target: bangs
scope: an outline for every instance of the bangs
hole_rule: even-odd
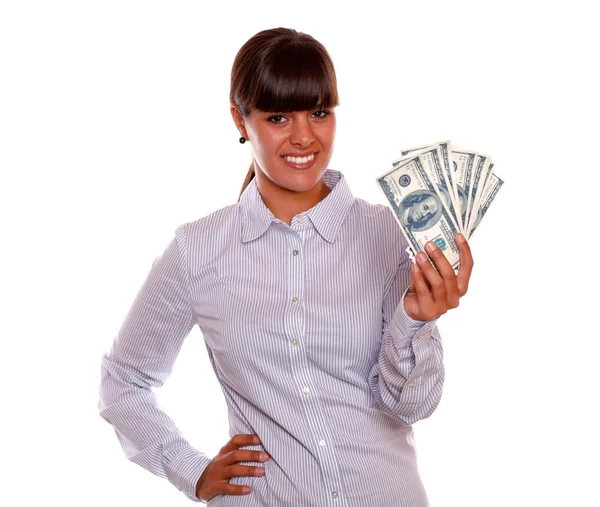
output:
[[[338,105],[338,100],[335,74],[319,52],[309,46],[300,44],[289,44],[276,54],[271,56],[262,68],[257,68],[258,81],[255,86],[250,102],[251,108],[271,112],[283,112],[302,111],[316,109],[331,108]]]

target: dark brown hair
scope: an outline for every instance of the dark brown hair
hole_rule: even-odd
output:
[[[232,67],[230,93],[230,103],[236,107],[244,118],[248,116],[252,110],[287,112],[329,108],[339,105],[336,76],[332,60],[324,46],[310,35],[291,29],[279,27],[258,32],[245,43],[237,53]],[[252,162],[240,192],[240,197],[255,175]]]

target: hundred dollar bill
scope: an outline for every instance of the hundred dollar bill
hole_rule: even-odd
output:
[[[443,205],[437,192],[424,167],[424,159],[418,154],[401,161],[390,171],[376,179],[378,186],[385,196],[401,229],[414,253],[424,250],[425,243],[431,240],[438,246],[456,272],[460,265],[459,252],[454,240],[457,230],[449,213]]]
[[[456,189],[453,179],[452,160],[451,154],[452,150],[452,145],[450,141],[445,141],[407,149],[401,151],[401,159],[411,154],[415,155],[435,146],[439,147],[441,154],[440,161],[441,159],[443,170],[443,179],[450,192],[450,195],[453,203],[453,207],[457,210],[458,200]],[[456,221],[458,226],[461,231],[463,226],[460,214],[461,213],[455,212]]]
[[[468,219],[465,225],[465,233],[469,234],[469,225],[472,219],[472,216],[477,209],[476,204],[477,198],[480,198],[484,184],[488,176],[488,172],[491,162],[491,157],[477,152],[472,152],[477,156],[474,160],[474,164],[469,187],[469,192],[467,196],[467,213]]]
[[[481,197],[479,208],[475,214],[469,235],[469,239],[471,237],[490,207],[497,194],[504,183],[505,182],[496,175],[492,173],[488,179]]]
[[[474,182],[472,186],[472,191],[474,194],[472,206],[469,209],[469,223],[466,229],[466,234],[469,235],[476,215],[479,209],[483,192],[487,184],[490,180],[489,179],[493,173],[494,163],[490,160],[486,170],[484,166],[481,171],[475,171]]]
[[[452,149],[453,171],[453,180],[456,188],[457,200],[457,211],[460,210],[461,222],[464,227],[468,224],[467,197],[470,190],[470,183],[472,170],[475,157],[475,153],[470,151],[457,148],[453,146]]]
[[[444,173],[442,158],[442,154],[439,146],[437,144],[425,149],[413,150],[422,157],[425,170],[430,179],[434,184],[434,188],[443,205],[449,213],[456,229],[461,230],[454,206],[452,189],[448,186],[447,179]],[[393,168],[401,163],[403,159],[392,162]],[[404,156],[409,151],[402,151]]]

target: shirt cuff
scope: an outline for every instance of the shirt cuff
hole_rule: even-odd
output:
[[[406,347],[411,346],[415,338],[420,342],[425,342],[425,337],[430,337],[436,325],[439,316],[426,321],[416,320],[410,317],[406,312],[404,306],[404,299],[410,288],[407,288],[402,297],[400,302],[397,307],[392,319],[391,325],[395,328],[395,334],[401,347]]]
[[[207,456],[194,448],[190,447],[177,455],[171,462],[166,465],[168,480],[181,491],[192,501],[207,503],[196,496],[196,486],[200,477],[208,465],[212,461]]]

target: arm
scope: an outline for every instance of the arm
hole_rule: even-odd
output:
[[[473,265],[469,244],[462,234],[457,234],[455,239],[460,255],[460,268],[457,275],[439,248],[430,240],[425,246],[429,256],[420,251],[416,257],[417,263],[412,265],[406,256],[402,260],[390,289],[384,298],[383,311],[383,336],[380,354],[369,375],[369,383],[376,400],[384,412],[409,425],[432,414],[440,401],[444,379],[444,370],[441,340],[435,321],[449,309],[458,307],[460,298],[466,294]],[[390,322],[389,316],[401,290],[404,294],[402,300],[395,309]],[[412,282],[406,291],[411,275]],[[436,270],[430,263],[435,263]]]
[[[122,325],[109,352],[102,356],[100,394],[98,405],[100,416],[112,425],[127,458],[160,477],[165,477],[192,500],[200,502],[195,493],[196,483],[210,461],[208,457],[191,446],[183,436],[169,416],[158,407],[152,388],[162,386],[171,373],[173,365],[185,338],[194,326],[189,298],[186,255],[185,224],[177,228],[175,236],[161,256],[155,260]]]
[[[441,338],[436,325],[437,318],[426,321],[414,320],[405,312],[404,301],[411,277],[411,263],[408,256],[404,256],[388,291],[384,297],[382,310],[383,336],[379,355],[369,374],[369,384],[378,406],[388,415],[407,424],[411,424],[432,414],[440,401],[444,379],[443,353]]]

